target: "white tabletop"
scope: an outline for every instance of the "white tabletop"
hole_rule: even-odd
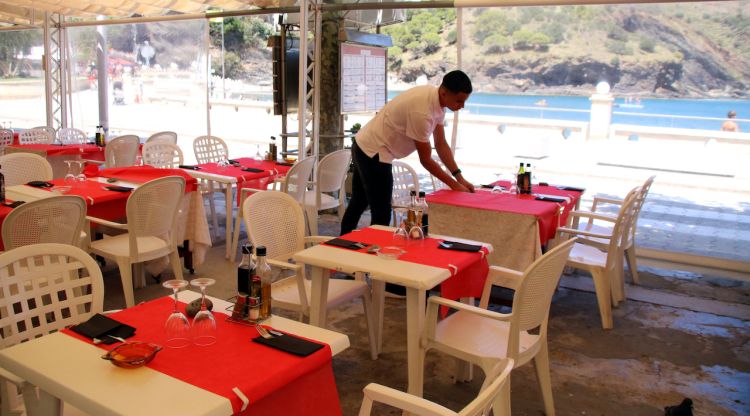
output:
[[[60,332],[0,350],[0,366],[39,387],[46,392],[92,415],[147,415],[151,414],[168,415],[232,415],[232,406],[228,399],[146,367],[133,370],[119,368],[100,358],[106,351]],[[349,341],[346,335],[304,324],[281,317],[274,316],[265,323],[275,328],[329,344],[334,355],[349,347]],[[198,297],[198,293],[185,291],[180,294],[180,300],[187,302]],[[231,304],[223,300],[211,298],[218,312]]]

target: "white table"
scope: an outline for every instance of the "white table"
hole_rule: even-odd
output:
[[[383,307],[384,287],[386,282],[406,286],[407,331],[408,393],[421,396],[423,387],[422,373],[423,361],[419,351],[419,340],[424,326],[425,312],[426,292],[450,277],[451,273],[447,269],[398,260],[388,260],[369,254],[320,244],[296,253],[293,257],[295,261],[313,266],[311,278],[312,283],[310,313],[310,324],[324,327],[326,322],[326,303],[330,273],[331,269],[350,274],[357,272],[367,272],[372,279],[373,305],[377,325],[376,334],[379,352],[382,341]],[[482,244],[492,251],[491,245],[468,240],[430,235],[434,238],[442,238],[476,244]],[[372,228],[393,231],[392,227],[372,226]]]
[[[100,358],[104,350],[60,332],[0,350],[0,366],[40,388],[43,414],[58,414],[61,400],[93,415],[232,415],[232,406],[228,399],[146,367],[135,370],[121,369]],[[278,329],[329,344],[334,356],[349,347],[349,340],[346,335],[323,329],[274,315],[266,323]],[[198,293],[183,290],[180,294],[180,301],[189,302],[199,297]],[[231,305],[224,300],[212,298],[216,311],[222,311]]]

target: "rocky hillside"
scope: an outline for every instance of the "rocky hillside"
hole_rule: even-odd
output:
[[[466,9],[463,14],[464,68],[481,91],[502,93],[589,94],[598,81],[609,81],[615,93],[636,96],[683,97],[750,97],[750,1],[728,2],[607,6],[533,7],[498,9]],[[422,74],[436,77],[430,82],[439,82],[439,75],[455,67],[455,26],[449,14],[444,17],[444,26],[437,30],[439,41],[437,47],[414,36],[419,29],[422,38],[434,39],[427,33],[435,22],[420,17],[422,10],[409,13],[410,21],[386,28],[396,44],[390,49],[391,67],[405,83]]]

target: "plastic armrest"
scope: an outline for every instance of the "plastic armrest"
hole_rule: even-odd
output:
[[[523,276],[522,272],[499,266],[491,266],[489,272],[488,277],[491,281],[493,285],[499,286],[516,290],[519,283],[520,283]]]
[[[100,160],[82,159],[83,162],[90,163],[94,164],[103,165],[107,162],[105,161]]]
[[[299,264],[295,264],[284,261],[272,259],[267,259],[267,262],[271,265],[279,267],[284,269],[293,270],[297,271],[298,270],[303,266]]]
[[[127,230],[128,226],[127,222],[124,224],[110,221],[95,217],[90,216],[86,216],[86,219],[90,221],[101,225],[105,225],[113,228]]]
[[[241,196],[240,195],[241,201],[242,201],[250,195],[248,194],[253,194],[259,192],[263,192],[264,190],[253,188],[246,188],[242,187],[244,188],[240,188],[240,192]]]
[[[574,235],[579,235],[589,237],[608,239],[612,237],[610,234],[606,234],[596,233],[591,232],[582,230],[574,229],[563,227],[557,229],[558,234],[562,233]]]
[[[304,238],[305,244],[318,244],[323,243],[330,240],[336,237],[326,236],[308,236]]]
[[[18,387],[22,387],[26,382],[26,381],[12,373],[4,369],[0,368],[0,380],[4,380],[12,383]]]
[[[594,202],[592,203],[596,204],[600,202],[605,203],[619,205],[623,205],[621,204],[625,201],[624,200],[616,198],[610,198],[606,197],[596,196],[593,200]]]
[[[432,414],[440,416],[444,415],[447,416],[456,414],[456,413],[442,406],[420,397],[416,396],[375,383],[370,383],[364,389],[365,400],[369,400],[382,403],[387,405],[401,409],[409,413],[416,414]]]
[[[569,215],[573,216],[571,217],[587,218],[606,221],[611,222],[616,222],[617,216],[615,215],[599,213],[584,211],[572,211]]]
[[[475,306],[447,299],[437,296],[432,296],[428,298],[428,316],[435,311],[441,305],[454,309],[469,312],[484,317],[496,320],[505,321],[511,318],[509,314],[502,314]]]

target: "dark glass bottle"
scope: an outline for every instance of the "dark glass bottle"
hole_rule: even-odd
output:
[[[253,246],[249,244],[242,245],[242,257],[238,266],[237,279],[237,288],[238,296],[246,296],[250,294],[250,283],[252,278],[255,274],[255,270],[256,266],[253,260],[252,255]]]
[[[426,201],[425,192],[420,190],[419,194],[418,203],[421,208],[421,225],[424,237],[428,236],[428,229],[429,225],[428,220],[428,205]]]
[[[5,187],[4,174],[3,176],[1,169],[1,165],[0,167],[0,202],[4,202],[6,201],[5,192]]]

